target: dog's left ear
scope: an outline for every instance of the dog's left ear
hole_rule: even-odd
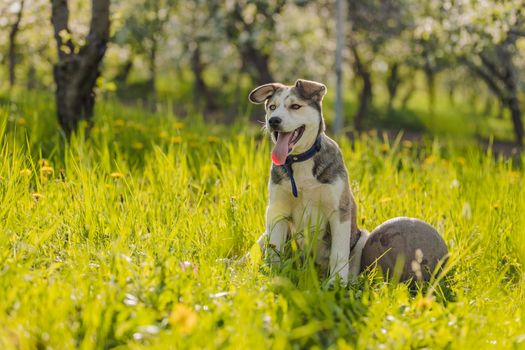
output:
[[[295,83],[295,87],[301,96],[306,99],[312,99],[320,102],[323,98],[327,91],[327,89],[324,84],[313,81],[308,80],[298,79]]]
[[[269,83],[271,84],[266,84],[258,87],[251,91],[249,95],[249,99],[252,103],[256,104],[260,104],[262,103],[269,98],[274,94],[276,90],[283,86],[282,84],[276,83]]]

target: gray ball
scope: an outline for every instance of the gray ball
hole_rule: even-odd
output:
[[[422,220],[405,217],[397,217],[384,222],[372,231],[363,249],[361,260],[361,272],[377,262],[385,276],[395,277],[402,281],[412,280],[419,281],[428,281],[438,265],[442,266],[448,252],[444,241],[435,228]]]

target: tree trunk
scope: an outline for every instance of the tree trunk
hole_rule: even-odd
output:
[[[401,102],[401,108],[404,110],[406,110],[409,102],[416,90],[415,79],[411,78],[413,79],[410,79],[410,83],[407,90],[406,91],[403,96]]]
[[[346,13],[344,0],[336,0],[336,7],[337,14],[336,23],[336,53],[335,62],[336,84],[335,115],[333,126],[334,135],[340,132],[343,126],[343,85],[342,87],[343,79],[343,50],[345,38],[344,31],[345,13]]]
[[[455,96],[455,92],[456,88],[455,83],[451,83],[448,87],[448,93],[449,101],[452,106],[454,106],[456,105]]]
[[[393,108],[393,102],[397,95],[398,89],[401,82],[399,75],[399,64],[395,61],[390,68],[389,73],[387,79],[387,87],[389,96],[388,101],[387,110],[390,112]]]
[[[523,145],[525,133],[524,132],[524,127],[521,115],[521,109],[519,100],[517,94],[510,93],[508,97],[503,100],[506,107],[510,110],[511,114],[511,119],[513,124],[516,141],[517,144],[521,146]]]
[[[36,88],[37,84],[36,79],[36,70],[34,64],[31,64],[28,69],[27,75],[26,86],[28,90],[32,90]]]
[[[501,100],[498,100],[498,108],[496,118],[502,120],[504,116],[504,111],[505,107]]]
[[[523,146],[525,132],[521,114],[521,108],[518,93],[517,75],[515,71],[516,70],[512,59],[513,49],[515,42],[510,41],[497,47],[497,62],[495,62],[488,56],[483,53],[479,54],[483,66],[479,66],[464,58],[463,61],[467,66],[482,78],[493,93],[497,96],[500,101],[502,106],[509,108],[516,138],[516,142],[519,146]]]
[[[524,138],[525,135],[523,121],[522,121],[520,101],[518,95],[518,79],[512,59],[511,51],[508,46],[503,46],[501,57],[503,65],[505,68],[504,73],[502,76],[503,83],[507,90],[505,102],[511,113],[511,118],[513,123],[516,139],[516,143],[521,146],[523,146]]]
[[[261,85],[273,82],[273,78],[269,68],[269,55],[263,53],[248,43],[242,50],[241,48],[241,54],[244,56],[243,59],[247,64],[249,66],[251,66],[256,76],[257,84]]]
[[[434,116],[435,108],[435,99],[436,94],[435,83],[435,72],[432,66],[427,62],[424,66],[424,71],[426,79],[427,87],[428,98],[429,108],[429,112],[430,116]]]
[[[115,77],[114,78],[115,81],[122,84],[126,83],[128,77],[133,67],[133,61],[132,57],[131,57],[126,60],[126,61],[120,68]]]
[[[369,108],[371,105],[373,96],[372,89],[372,85],[371,74],[367,67],[364,65],[355,45],[353,44],[350,46],[354,56],[354,65],[356,74],[361,78],[363,86],[359,95],[359,104],[358,109],[354,118],[354,125],[357,131],[362,131],[364,127],[363,123],[365,118],[368,114]]]
[[[243,14],[243,8],[239,2],[234,2],[234,6],[228,16],[230,20],[226,24],[226,34],[230,40],[238,41],[238,49],[240,54],[243,67],[252,68],[251,75],[256,77],[256,82],[260,85],[273,82],[273,77],[269,68],[269,63],[270,55],[257,48],[255,42],[250,39],[239,43],[239,37],[242,32],[249,34],[250,37],[255,35],[253,25],[245,22]],[[272,30],[275,24],[274,16],[280,13],[287,1],[279,0],[271,12],[267,2],[260,2],[261,6],[257,6],[260,15],[267,19],[268,23],[265,24]]]
[[[156,81],[157,61],[157,47],[158,49],[157,39],[155,38],[155,34],[153,34],[151,40],[151,46],[148,54],[149,68],[148,66],[149,74],[148,85],[150,90],[149,93],[149,103],[152,111],[156,111],[157,99]]]
[[[20,24],[22,17],[24,5],[24,0],[20,0],[20,8],[16,16],[16,19],[10,30],[9,35],[8,55],[9,77],[9,83],[10,87],[13,87],[16,81],[16,70],[15,72],[16,64],[16,37],[20,28]]]
[[[99,68],[105,54],[109,37],[109,0],[92,0],[92,10],[89,34],[86,38],[86,44],[78,49],[72,41],[68,25],[69,13],[67,0],[52,0],[52,21],[58,53],[58,61],[54,66],[54,78],[56,86],[56,102],[58,118],[61,126],[68,136],[77,128],[79,121],[84,120],[90,123],[93,113],[95,98],[94,90],[96,81],[100,74]]]
[[[521,116],[521,111],[519,103],[520,102],[516,99],[512,99],[509,105],[509,109],[511,110],[511,116],[514,127],[515,134],[516,138],[516,143],[521,146],[522,146],[524,141],[524,127],[523,122]]]
[[[202,62],[200,50],[199,43],[195,43],[195,47],[192,53],[191,60],[191,68],[194,75],[194,106],[198,108],[201,104],[202,98],[204,98],[205,108],[206,111],[211,111],[216,109],[217,107],[212,94],[209,89],[204,79],[203,75],[205,66]]]

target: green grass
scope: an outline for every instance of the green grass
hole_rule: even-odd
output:
[[[96,125],[89,138],[75,137],[67,145],[56,128],[51,97],[24,94],[0,109],[0,349],[128,348],[210,348],[261,349],[316,348],[403,349],[411,348],[498,349],[525,348],[525,219],[524,158],[509,160],[483,153],[475,145],[461,146],[449,139],[427,139],[420,145],[393,140],[383,143],[371,133],[353,142],[339,138],[357,202],[359,226],[370,230],[390,217],[405,215],[422,218],[437,227],[449,246],[451,271],[445,280],[418,288],[382,282],[373,271],[348,288],[325,289],[308,264],[300,264],[294,259],[271,271],[257,256],[254,241],[263,232],[270,145],[258,130],[242,124],[227,127],[205,123],[198,115],[182,121],[167,112],[150,114],[108,102],[98,105]],[[254,253],[246,264],[235,260],[250,250]]]

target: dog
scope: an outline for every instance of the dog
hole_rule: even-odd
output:
[[[265,120],[265,127],[269,132],[274,145],[272,153],[272,163],[268,188],[268,204],[266,214],[266,232],[257,240],[266,257],[273,263],[278,262],[287,240],[291,239],[293,233],[318,232],[316,244],[315,264],[320,272],[328,275],[328,283],[333,284],[337,278],[344,284],[348,283],[349,278],[355,279],[360,272],[361,252],[365,242],[364,235],[358,228],[356,222],[356,204],[349,185],[348,173],[343,161],[342,154],[336,142],[325,134],[325,125],[322,109],[322,102],[327,90],[324,84],[313,81],[299,79],[291,86],[275,83],[265,84],[254,89],[249,95],[249,100],[255,104],[264,104],[266,113]],[[296,243],[300,249],[304,249],[306,244],[304,235],[298,234]]]

